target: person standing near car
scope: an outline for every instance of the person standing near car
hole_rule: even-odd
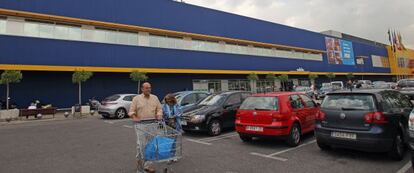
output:
[[[137,168],[139,172],[144,170],[148,172],[154,172],[154,169],[149,167],[149,165],[145,162],[143,154],[144,147],[143,144],[145,140],[144,130],[152,127],[148,127],[155,124],[149,122],[154,122],[154,120],[161,120],[163,114],[160,101],[157,96],[151,94],[151,84],[147,82],[142,84],[141,89],[142,94],[138,95],[133,98],[131,106],[129,111],[129,115],[136,124],[134,125],[136,126],[135,130],[137,137]]]
[[[180,119],[182,114],[182,110],[180,106],[177,103],[177,101],[173,94],[167,94],[164,99],[165,103],[162,109],[163,111],[163,118],[167,125],[175,129],[179,132],[182,132],[181,122]]]

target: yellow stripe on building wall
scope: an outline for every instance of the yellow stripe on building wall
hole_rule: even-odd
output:
[[[321,75],[325,75],[329,73],[329,72],[292,71],[266,71],[234,70],[220,70],[198,69],[179,69],[157,68],[134,68],[112,67],[102,67],[80,66],[62,66],[40,65],[31,65],[9,64],[0,64],[0,70],[11,70],[34,71],[47,71],[66,72],[79,71],[104,72],[109,72],[128,73],[137,70],[144,72],[151,73],[164,73],[171,74],[175,73],[190,74],[248,74],[252,73],[261,74],[270,74],[268,73],[277,74],[302,75],[316,74]],[[388,73],[352,73],[355,75],[400,75],[402,74]],[[348,73],[338,72],[333,73],[339,75],[345,75]]]

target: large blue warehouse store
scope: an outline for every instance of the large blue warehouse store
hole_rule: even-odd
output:
[[[345,74],[351,72],[359,78],[390,81],[392,78],[386,45],[333,31],[329,32],[319,33],[187,4],[168,0],[73,0],[67,1],[45,0],[29,1],[1,0],[0,5],[0,70],[21,70],[23,74],[22,82],[11,85],[11,99],[23,108],[35,99],[61,108],[66,108],[76,104],[78,88],[72,81],[72,73],[78,70],[93,71],[95,76],[83,84],[83,100],[94,97],[100,99],[116,93],[136,93],[138,85],[129,78],[129,72],[136,70],[148,73],[149,79],[153,86],[153,93],[161,97],[168,93],[185,90],[194,90],[219,91],[248,89],[257,91],[269,84],[265,79],[266,74],[289,74],[290,82],[296,85],[309,85],[308,74],[319,74],[318,84],[329,80],[324,76],[331,72],[337,74],[337,80],[345,81]],[[251,73],[259,74],[260,79],[252,89],[246,76]],[[5,87],[0,85],[0,99],[5,99]],[[275,81],[277,86],[281,82]]]

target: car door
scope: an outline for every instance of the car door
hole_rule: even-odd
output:
[[[185,96],[184,97],[181,102],[180,105],[180,107],[181,105],[183,109],[184,108],[194,105],[197,101],[197,95],[196,93],[193,93],[189,94]]]
[[[133,98],[137,95],[129,95],[127,96],[126,96],[123,98],[124,106],[127,111],[128,112],[132,103]]]
[[[237,112],[237,109],[240,107],[241,103],[241,94],[239,93],[234,93],[227,98],[223,105],[223,111],[222,116],[223,126],[228,127],[233,127],[235,122],[235,116]]]
[[[301,98],[305,105],[304,111],[303,111],[305,115],[306,123],[305,127],[310,127],[307,129],[303,129],[304,132],[311,131],[315,128],[315,124],[316,116],[318,109],[317,105],[315,103],[312,99],[305,95],[300,95]]]
[[[293,113],[292,111],[293,116],[295,116],[299,119],[302,130],[309,129],[309,125],[306,120],[306,117],[305,106],[302,100],[299,96],[300,95],[292,95],[289,97],[290,105],[291,106]]]

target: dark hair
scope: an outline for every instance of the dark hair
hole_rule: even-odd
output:
[[[168,104],[167,100],[170,100],[174,103],[172,104],[177,104],[177,101],[174,95],[170,93],[166,95],[164,99],[164,101],[167,105]]]

